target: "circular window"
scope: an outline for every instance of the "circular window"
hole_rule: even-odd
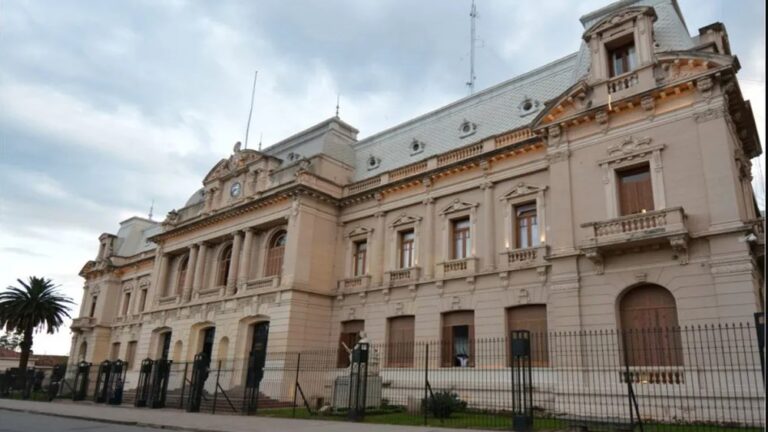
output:
[[[467,123],[465,123],[462,127],[462,132],[468,133],[471,129],[471,126]]]
[[[525,101],[522,107],[524,111],[528,111],[532,109],[533,107],[532,101],[528,100],[526,101]]]
[[[411,146],[412,150],[413,151],[415,152],[419,150],[420,148],[420,144],[417,142],[413,142]]]

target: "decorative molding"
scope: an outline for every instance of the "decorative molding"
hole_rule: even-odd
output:
[[[545,191],[549,187],[545,186],[540,186],[528,184],[524,182],[520,182],[513,188],[499,199],[501,201],[506,201],[523,196],[534,194]]]
[[[546,160],[551,164],[566,161],[570,158],[570,150],[566,149],[562,149],[546,155]]]
[[[637,139],[631,136],[627,136],[622,142],[610,145],[606,150],[610,158],[608,158],[597,161],[599,165],[613,165],[639,158],[643,158],[650,154],[665,148],[665,144],[651,144],[652,138],[646,137]]]
[[[642,108],[646,111],[653,111],[655,108],[655,98],[651,95],[646,95],[641,98],[641,104]]]
[[[355,237],[358,236],[369,235],[374,231],[372,228],[362,227],[363,226],[358,226],[351,231],[347,234],[344,236],[347,238]]]
[[[721,118],[725,116],[725,108],[721,107],[717,108],[709,108],[706,110],[699,112],[693,114],[694,120],[698,123],[702,123],[716,119]]]
[[[676,254],[680,264],[683,265],[688,264],[689,260],[687,236],[683,235],[679,235],[677,236],[673,236],[669,238],[670,245]]]
[[[406,213],[401,213],[397,219],[390,224],[391,229],[392,228],[403,225],[415,223],[419,223],[422,219],[422,217],[416,216],[411,216],[404,214]]]
[[[456,198],[451,204],[443,209],[439,214],[444,215],[461,211],[474,209],[480,204],[476,203],[472,203],[460,200],[461,199]]]
[[[600,275],[604,274],[604,258],[602,254],[595,248],[588,248],[584,249],[585,256],[593,263],[594,267],[595,273]]]

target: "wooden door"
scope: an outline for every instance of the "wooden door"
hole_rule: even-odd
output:
[[[526,305],[510,308],[507,311],[508,330],[510,333],[516,330],[526,330],[531,332],[531,365],[541,367],[548,366],[548,342],[546,305]]]

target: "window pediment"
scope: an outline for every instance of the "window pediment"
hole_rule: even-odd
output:
[[[655,151],[663,149],[666,145],[662,144],[652,144],[652,139],[648,137],[637,138],[629,136],[619,143],[612,144],[607,149],[608,157],[597,162],[601,165],[607,164],[609,165],[616,164],[635,159],[645,157]]]
[[[443,209],[439,214],[444,215],[461,211],[466,210],[470,210],[476,208],[478,205],[478,203],[472,203],[460,200],[461,199],[455,199],[451,204]]]
[[[548,186],[543,186],[533,185],[521,182],[508,192],[502,196],[500,200],[506,201],[520,197],[538,193],[546,190]]]
[[[651,16],[654,21],[657,17],[654,8],[646,5],[645,7],[635,7],[623,9],[599,21],[584,32],[583,39],[588,42],[592,36],[603,33],[607,30],[617,27],[640,16],[646,15]]]
[[[423,219],[420,217],[407,215],[403,212],[395,221],[390,224],[390,227],[395,227],[419,222]]]
[[[349,237],[366,236],[373,232],[373,228],[361,227],[363,226],[358,226],[348,233],[346,237],[351,238]]]

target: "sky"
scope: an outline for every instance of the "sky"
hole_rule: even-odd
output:
[[[469,67],[469,0],[421,0],[227,1],[147,0],[119,1],[0,0],[0,287],[16,284],[16,279],[34,275],[48,277],[78,303],[72,314],[78,313],[83,281],[77,274],[86,261],[95,257],[101,232],[116,232],[120,221],[135,215],[146,216],[153,201],[155,219],[162,220],[169,210],[182,207],[218,159],[228,156],[235,141],[244,139],[254,71],[259,70],[249,143],[252,148],[261,139],[266,146],[333,115],[340,94],[340,117],[360,130],[360,139],[465,96]],[[476,90],[483,89],[579,50],[583,30],[578,17],[611,3],[605,0],[561,0],[529,1],[477,0]],[[740,82],[745,98],[751,99],[761,140],[765,144],[765,4],[763,0],[679,0],[690,33],[717,20],[727,25],[732,49],[741,62]],[[38,335],[34,349],[39,354],[68,354],[70,338],[68,326],[56,335]],[[763,160],[754,160],[757,194],[765,197]]]

